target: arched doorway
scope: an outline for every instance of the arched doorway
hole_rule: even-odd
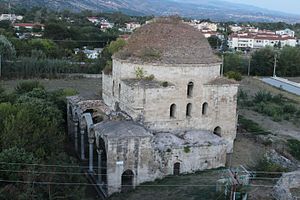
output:
[[[180,175],[180,163],[178,162],[174,164],[173,169],[173,174],[176,175]]]
[[[214,134],[219,136],[220,138],[221,136],[221,129],[218,125],[214,130],[213,132]]]
[[[133,189],[134,174],[131,170],[127,170],[123,172],[122,177],[122,181],[121,183],[122,187],[121,191],[124,192],[125,192],[129,191]]]

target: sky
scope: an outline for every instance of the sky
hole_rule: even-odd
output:
[[[272,10],[276,10],[288,13],[299,14],[300,14],[300,0],[225,0],[227,1],[237,3],[247,4],[256,6],[269,9]],[[198,0],[200,1],[202,0]]]

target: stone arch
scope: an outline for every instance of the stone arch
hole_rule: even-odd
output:
[[[101,184],[105,184],[103,185],[107,186],[107,148],[105,140],[101,137],[98,137],[96,140],[97,145],[94,149],[94,155],[97,155],[95,156],[94,157],[94,163],[95,163],[97,167],[93,170],[96,172],[98,181]]]
[[[191,117],[192,113],[192,104],[190,103],[188,103],[186,107],[186,117]]]
[[[208,108],[208,104],[206,101],[204,104],[203,102],[202,109],[202,115],[207,115]]]
[[[220,138],[222,133],[221,132],[221,130],[222,132],[221,127],[217,126],[217,128],[216,126],[213,132],[214,134],[219,136]]]
[[[80,147],[79,150],[81,159],[89,158],[88,157],[89,148],[88,146],[89,134],[93,125],[93,122],[91,113],[86,112],[82,114],[80,121],[80,137],[78,146]]]
[[[173,169],[173,175],[180,175],[180,164],[181,163],[177,162],[175,164],[174,162]]]
[[[134,185],[134,175],[133,171],[128,169],[129,170],[124,171],[121,178],[121,187],[122,185],[121,191],[123,192],[127,192],[133,189]]]
[[[193,82],[189,82],[187,86],[187,97],[192,97],[193,95],[194,83]]]
[[[172,104],[170,107],[170,118],[176,118],[176,111],[177,107],[176,104]]]

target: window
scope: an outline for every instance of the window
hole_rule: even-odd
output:
[[[186,112],[186,117],[191,117],[192,105],[190,102],[188,105],[187,103]]]
[[[215,128],[213,133],[216,135],[220,136],[221,138],[221,128],[218,126]]]
[[[176,118],[176,104],[172,104],[170,107],[170,117],[172,118]]]
[[[112,90],[112,94],[114,97],[114,91],[115,85],[115,81],[113,81]]]
[[[203,102],[202,109],[202,115],[207,115],[208,105],[209,104],[205,102],[204,104]]]
[[[121,84],[119,84],[119,88],[118,95],[120,99],[121,91]]]
[[[187,97],[192,97],[193,93],[193,89],[194,85],[193,82],[189,82],[188,84],[187,91]]]

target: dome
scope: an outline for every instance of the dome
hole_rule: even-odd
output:
[[[220,59],[213,53],[208,41],[200,31],[176,18],[160,18],[152,22],[143,26],[135,31],[128,40],[128,42],[125,47],[114,55],[114,58],[136,63],[152,63],[175,64],[203,64],[220,63]]]

